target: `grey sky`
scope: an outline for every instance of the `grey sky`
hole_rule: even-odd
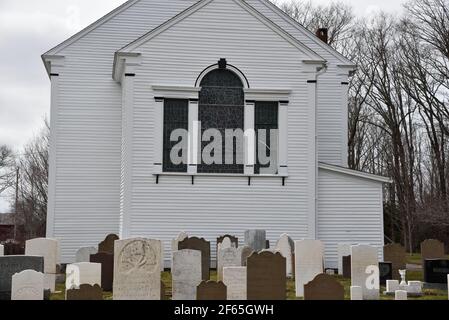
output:
[[[40,55],[121,4],[124,0],[29,0],[0,0],[0,50],[1,54],[0,67],[0,144],[6,144],[18,151],[41,127],[44,118],[49,116],[50,85],[41,60]],[[364,15],[380,9],[390,12],[400,11],[402,0],[341,0],[352,5],[357,15]],[[0,197],[0,213],[8,208],[5,201]],[[316,3],[323,4],[332,2],[328,0],[312,0]]]

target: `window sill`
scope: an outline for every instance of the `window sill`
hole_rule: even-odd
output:
[[[167,172],[161,172],[159,173],[153,173],[153,176],[178,176],[199,177],[239,177],[246,178],[250,177],[251,178],[253,177],[258,178],[256,177],[265,178],[288,178],[288,174],[283,175],[281,174],[243,174],[211,173],[189,173],[185,172],[181,173]]]

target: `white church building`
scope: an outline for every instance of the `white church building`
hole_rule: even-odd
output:
[[[163,240],[165,245],[165,265],[169,266],[170,242],[181,230],[213,242],[221,234],[234,234],[242,240],[246,229],[265,229],[272,244],[285,232],[295,239],[321,239],[325,246],[326,267],[337,267],[337,243],[366,243],[377,246],[383,246],[383,185],[390,179],[347,169],[348,80],[356,66],[267,0],[130,0],[72,37],[42,55],[51,83],[51,134],[47,237],[60,239],[62,263],[73,262],[78,248],[95,245],[111,232],[123,238],[140,236]],[[262,163],[251,161],[251,154],[258,150],[257,140],[246,139],[242,148],[244,163],[206,163],[194,150],[205,150],[206,144],[191,137],[202,137],[203,131],[212,127],[223,133],[226,129],[256,130],[264,129],[277,130],[276,145],[270,152],[277,168],[267,174]],[[170,156],[174,144],[169,133],[178,127],[189,131],[186,162],[174,165]]]

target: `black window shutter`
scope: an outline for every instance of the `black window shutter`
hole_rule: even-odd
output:
[[[255,122],[256,144],[256,155],[255,174],[260,174],[261,168],[266,168],[270,165],[263,165],[259,163],[259,158],[258,156],[260,147],[266,150],[260,150],[263,152],[265,151],[267,155],[270,155],[271,139],[270,130],[278,129],[278,102],[264,102],[256,102],[255,107]],[[266,146],[259,142],[259,132],[260,128],[266,130]]]
[[[164,99],[164,112],[163,145],[163,172],[187,172],[187,163],[177,164],[173,164],[170,157],[170,154],[173,147],[181,141],[171,141],[171,135],[174,130],[179,129],[183,129],[188,130],[188,100],[182,99]],[[186,159],[187,159],[187,155],[183,155]],[[183,138],[187,140],[187,137]]]

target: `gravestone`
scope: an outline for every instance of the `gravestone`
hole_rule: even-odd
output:
[[[434,284],[446,284],[447,276],[449,273],[449,260],[443,259],[426,259],[424,265],[424,282]]]
[[[66,291],[66,300],[71,300],[90,301],[94,301],[103,300],[103,293],[101,288],[97,283],[96,285],[82,284],[79,289],[70,289]]]
[[[267,239],[266,242],[265,249],[269,250],[271,248],[270,243],[269,239],[268,241]]]
[[[35,238],[37,239],[27,240],[25,246],[25,255],[32,256],[40,256],[44,257],[44,273],[49,274],[56,274],[56,266],[58,262],[58,241],[54,239],[42,238]]]
[[[266,231],[264,230],[246,230],[244,236],[245,240],[245,244],[250,247],[255,251],[257,252],[266,249]]]
[[[267,251],[255,252],[247,259],[247,300],[286,300],[286,260],[279,252],[275,253]]]
[[[0,258],[0,300],[8,300],[11,298],[12,280],[12,276],[25,270],[33,270],[39,272],[43,272],[44,268],[44,257],[28,256],[4,256]]]
[[[174,239],[172,239],[171,246],[171,271],[173,268],[173,253],[179,250],[179,242],[184,240],[184,239],[188,238],[188,234],[184,232],[180,232],[176,238]]]
[[[197,300],[201,301],[210,300],[227,300],[227,290],[226,286],[223,282],[219,281],[220,282],[210,281],[202,281],[197,287]]]
[[[243,266],[247,266],[247,260],[254,252],[254,251],[251,247],[244,245],[246,246],[240,247],[238,248],[241,254],[242,267]]]
[[[101,286],[104,291],[111,292],[113,288],[114,262],[114,255],[109,253],[103,252],[90,255],[90,262],[97,263],[101,264]]]
[[[399,270],[403,270],[406,269],[406,253],[405,249],[402,245],[395,243],[385,245],[383,250],[384,252],[384,261],[388,261],[392,263],[392,279],[397,280],[401,279],[399,272]]]
[[[4,256],[4,246],[0,244],[0,256]]]
[[[202,282],[202,273],[201,271],[202,267],[201,250],[182,249],[173,253],[172,287],[172,300],[195,300],[197,295],[197,286]]]
[[[9,242],[5,243],[4,244],[4,254],[5,256],[12,255],[24,255],[25,253],[25,248],[24,244],[20,243]]]
[[[110,234],[106,236],[106,237],[103,241],[98,244],[98,252],[105,252],[109,253],[114,254],[114,244],[116,240],[119,240],[119,237],[115,234]]]
[[[227,288],[227,300],[247,300],[247,289],[246,285],[247,281],[247,267],[225,267],[223,270],[223,282]]]
[[[351,255],[350,254],[350,250],[351,244],[347,243],[339,243],[337,247],[338,263],[338,273],[339,275],[343,275],[343,257]]]
[[[161,241],[141,238],[132,238],[134,239],[116,240],[114,248],[114,267],[113,296],[114,300],[159,300],[161,295],[161,274],[160,269],[161,259],[160,255],[161,251]]]
[[[222,241],[226,238],[228,238],[231,242],[232,246],[236,248],[238,247],[238,237],[233,236],[228,234],[225,235],[217,237],[216,241],[217,245],[217,250],[218,248],[218,244],[222,243]]]
[[[294,245],[294,241],[285,233],[280,236],[280,238],[277,242],[275,249],[281,253],[284,258],[286,258],[286,271],[287,277],[292,277],[293,275],[293,261]]]
[[[161,295],[160,299],[161,301],[164,300],[168,300],[166,294],[166,287],[163,281],[161,279]]]
[[[392,276],[393,272],[392,263],[390,262],[379,262],[379,274],[380,284],[382,285],[386,285],[386,281],[388,280],[392,280],[393,278]]]
[[[81,263],[69,264],[66,268],[66,280],[65,285],[66,289],[75,289],[79,288],[81,284],[91,284],[89,285],[101,284],[101,264],[98,263],[82,262]]]
[[[344,256],[342,260],[343,262],[343,277],[349,279],[351,278],[351,255],[347,255],[349,256]]]
[[[380,288],[379,277],[378,251],[377,248],[367,245],[358,245],[354,246],[351,246],[351,282],[352,286],[361,286],[364,300],[375,300],[379,299],[379,292]]]
[[[44,275],[42,272],[38,272],[34,270],[24,270],[24,271],[17,273],[12,276],[12,281],[11,300],[44,300]]]
[[[386,283],[386,292],[390,293],[394,292],[400,288],[399,285],[399,280],[387,280]]]
[[[219,250],[217,254],[217,276],[218,280],[222,280],[223,278],[223,268],[226,267],[233,267],[233,266],[237,267],[242,265],[242,258],[241,251],[237,248],[231,247],[225,248],[221,248],[221,243],[219,246]]]
[[[304,294],[304,285],[309,282],[313,280],[317,275],[323,273],[324,257],[324,247],[322,242],[318,240],[301,240],[295,242],[295,278],[296,296],[301,298]]]
[[[396,290],[395,293],[395,300],[407,300],[407,291],[403,290]]]
[[[304,285],[304,300],[344,300],[344,287],[332,276],[325,274],[319,274],[310,282]]]
[[[426,239],[428,240],[424,240],[421,244],[421,248],[422,264],[424,267],[424,262],[425,260],[438,259],[442,259],[444,258],[445,252],[444,243],[440,242],[439,240],[431,239]]]
[[[350,296],[351,300],[363,300],[363,292],[362,287],[358,286],[351,286],[350,289]]]
[[[93,247],[81,247],[76,253],[76,262],[90,262],[90,256],[97,253],[98,252],[97,248]]]
[[[209,280],[210,276],[210,243],[203,238],[191,237],[179,242],[178,246],[179,250],[189,249],[192,250],[197,250],[201,251],[201,255],[202,261],[201,265],[202,273],[202,280]]]

